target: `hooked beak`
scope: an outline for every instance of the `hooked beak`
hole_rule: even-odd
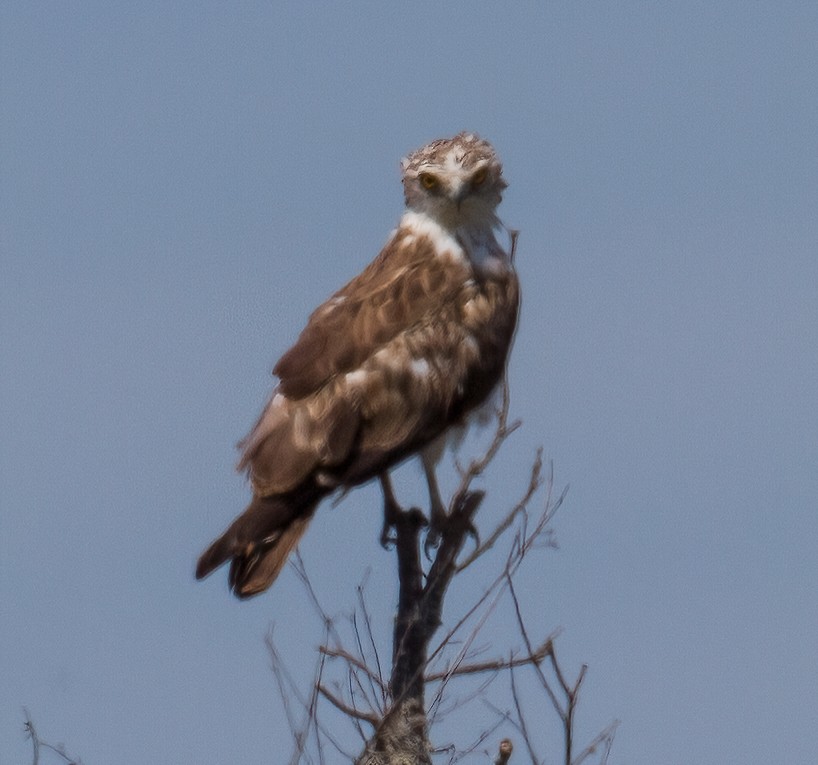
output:
[[[469,194],[471,190],[469,182],[461,182],[458,186],[453,189],[450,197],[459,210],[462,202]]]

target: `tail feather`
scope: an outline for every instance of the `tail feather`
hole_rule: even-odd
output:
[[[291,553],[298,544],[309,523],[311,516],[303,516],[296,519],[272,542],[266,541],[254,546],[252,550],[241,555],[235,555],[231,562],[229,574],[229,584],[236,596],[242,599],[257,595],[270,587],[286,563]]]
[[[227,562],[231,562],[228,580],[231,589],[238,598],[247,598],[266,590],[274,581],[303,535],[313,515],[320,497],[299,497],[289,494],[270,497],[256,497],[247,508],[219,538],[215,540],[199,558],[196,569],[196,579],[202,579]]]

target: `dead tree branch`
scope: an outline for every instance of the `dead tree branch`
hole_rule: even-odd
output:
[[[475,520],[486,494],[475,487],[519,422],[508,423],[509,391],[504,387],[492,440],[484,452],[464,467],[458,464],[459,482],[449,502],[447,521],[427,566],[420,551],[426,521],[421,509],[397,510],[393,530],[399,589],[392,634],[390,672],[385,674],[362,582],[357,591],[357,604],[344,629],[322,607],[299,556],[295,567],[326,630],[311,694],[296,693],[284,668],[274,662],[274,670],[296,743],[292,764],[299,762],[308,739],[322,763],[324,755],[317,742],[324,736],[341,753],[339,743],[329,738],[326,725],[318,716],[319,703],[348,719],[364,742],[363,752],[354,761],[356,765],[432,765],[432,758],[445,755],[450,765],[475,752],[503,725],[516,731],[532,764],[544,762],[536,756],[533,732],[542,726],[533,724],[531,710],[525,711],[519,684],[528,671],[549,700],[562,726],[564,742],[564,765],[582,765],[597,752],[605,763],[616,725],[610,725],[575,756],[574,723],[586,666],[571,683],[557,660],[554,644],[559,630],[538,641],[531,641],[513,581],[526,558],[535,550],[553,545],[549,524],[565,499],[567,489],[555,494],[553,464],[544,474],[542,449],[535,454],[524,491],[485,538],[468,556],[462,553],[468,536],[477,534]],[[496,722],[482,731],[474,743],[464,748],[456,743],[435,749],[429,741],[430,726],[477,698],[496,713]],[[472,565],[498,549],[504,539],[509,546],[499,572],[439,635],[447,592],[458,574],[478,569]],[[500,603],[508,596],[523,646],[502,658],[484,658],[476,641]],[[488,687],[504,672],[509,678],[511,710],[502,710],[488,700]],[[511,739],[503,739],[492,753],[482,748],[482,754],[496,765],[507,765],[513,749]],[[345,682],[325,681],[324,672],[332,666],[344,670]],[[465,683],[465,693],[450,694],[447,689],[452,682]],[[544,486],[542,507],[534,514],[530,507]],[[434,695],[427,701],[425,694],[428,683],[435,683]],[[351,628],[352,640],[341,638]]]
[[[530,664],[538,664],[545,659],[552,649],[551,643],[553,638],[549,636],[543,644],[536,649],[534,653],[518,658],[512,657],[506,660],[496,660],[485,662],[469,664],[460,664],[447,671],[428,674],[424,677],[427,683],[451,678],[451,677],[488,672],[496,672],[524,666]]]
[[[28,710],[24,709],[25,718],[24,729],[26,735],[32,742],[33,753],[32,765],[39,765],[40,751],[41,748],[53,751],[69,765],[82,765],[80,758],[74,758],[67,753],[63,745],[53,745],[41,739],[29,714]]]

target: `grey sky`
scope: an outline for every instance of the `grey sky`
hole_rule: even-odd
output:
[[[383,4],[9,3],[0,9],[0,456],[0,764],[31,761],[22,730],[24,705],[49,740],[62,742],[88,765],[119,762],[277,762],[286,733],[262,639],[271,622],[292,664],[308,673],[321,632],[291,571],[267,595],[241,605],[228,596],[222,574],[196,585],[191,572],[198,553],[243,506],[248,491],[233,470],[235,441],[247,431],[272,384],[269,371],[315,305],[373,258],[401,213],[398,159],[433,138],[473,129],[496,144],[510,185],[500,212],[507,225],[521,230],[517,259],[524,290],[523,316],[511,365],[512,413],[525,421],[489,482],[496,514],[522,488],[533,451],[542,444],[569,496],[554,525],[561,548],[543,554],[521,585],[532,621],[543,634],[560,625],[565,665],[590,664],[579,724],[583,736],[621,718],[611,763],[813,762],[818,754],[818,266],[818,6],[813,2],[632,2]],[[389,581],[392,558],[378,547],[378,493],[367,487],[319,514],[302,549],[320,597],[342,609],[368,567],[373,581]],[[485,641],[502,648],[519,643],[495,624]],[[399,489],[411,497],[416,470],[405,468]],[[393,592],[373,593],[383,619]]]

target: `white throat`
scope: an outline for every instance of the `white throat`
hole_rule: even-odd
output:
[[[457,259],[467,259],[475,269],[481,272],[490,272],[507,271],[510,266],[510,255],[498,242],[494,233],[495,226],[503,226],[496,216],[489,220],[464,222],[453,228],[446,227],[438,220],[424,211],[407,210],[402,217],[399,228],[411,230],[414,235],[427,238],[432,241],[437,257],[451,257]]]

